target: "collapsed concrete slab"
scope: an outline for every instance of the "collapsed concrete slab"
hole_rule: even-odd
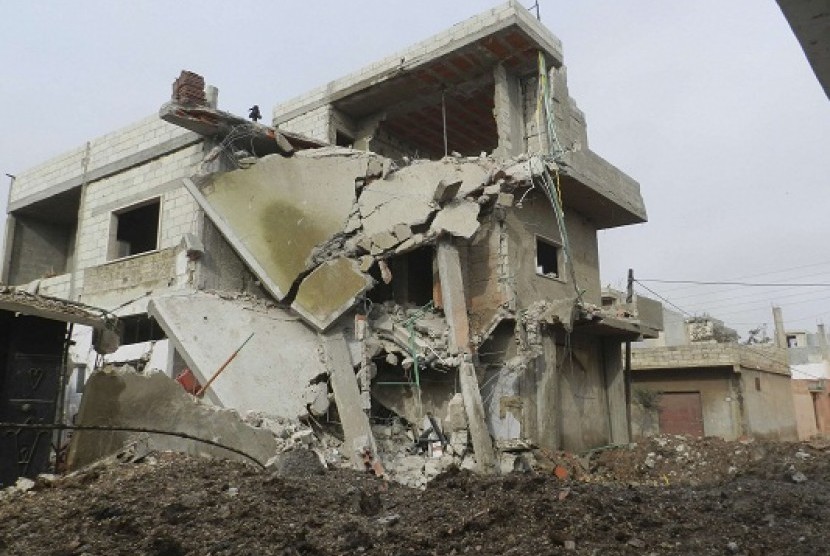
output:
[[[325,243],[341,232],[350,215],[355,199],[355,179],[365,177],[369,154],[356,154],[352,156],[318,156],[312,162],[299,156],[288,158],[277,155],[265,156],[249,169],[233,171],[214,175],[197,185],[192,183],[187,188],[234,248],[260,277],[267,290],[279,300],[284,299],[300,276],[310,268],[308,262],[315,247]]]
[[[276,452],[277,447],[271,432],[265,429],[256,429],[243,423],[235,411],[216,407],[198,400],[183,390],[179,384],[160,372],[139,374],[128,368],[118,370],[110,369],[94,373],[88,381],[78,417],[78,424],[84,426],[122,427],[152,429],[185,434],[205,439],[239,450],[263,464]],[[73,435],[68,456],[68,469],[77,469],[118,452],[137,433],[124,431],[80,430]],[[175,451],[195,455],[206,455],[244,461],[250,461],[238,453],[198,441],[165,434],[150,434],[142,438],[145,450]]]
[[[205,393],[206,397],[218,405],[240,408],[294,418],[307,413],[307,390],[312,379],[326,371],[318,353],[321,345],[316,334],[287,311],[256,300],[243,298],[227,299],[211,294],[196,292],[186,295],[154,298],[149,304],[148,313],[157,320],[200,383],[204,384],[253,331],[253,338]]]
[[[373,284],[373,280],[361,272],[357,261],[341,257],[335,260],[325,262],[310,273],[301,283],[292,306],[294,310],[320,330],[325,330],[341,315],[355,303],[357,298]]]

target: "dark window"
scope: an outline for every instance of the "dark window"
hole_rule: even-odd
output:
[[[391,280],[388,284],[385,283],[378,264],[373,266],[370,273],[377,283],[369,293],[369,299],[374,302],[381,303],[390,300],[403,305],[423,306],[433,300],[434,278],[433,264],[434,256],[434,250],[430,247],[423,247],[386,260]]]
[[[111,248],[110,259],[119,258],[155,250],[158,246],[158,232],[160,205],[160,200],[156,199],[147,203],[114,213],[115,240]]]
[[[559,277],[559,252],[560,248],[554,244],[537,237],[536,242],[536,273],[551,277]]]
[[[761,391],[761,381],[760,377],[756,377],[755,380],[755,388],[757,391]]]
[[[122,331],[122,344],[132,344],[165,339],[166,337],[163,331],[154,320],[146,314],[140,314],[123,317],[119,317],[119,323]]]
[[[87,366],[84,364],[78,364],[75,368],[75,389],[76,393],[83,393],[86,380],[86,372]]]
[[[346,147],[352,147],[354,143],[354,138],[345,133],[344,133],[337,129],[335,137],[337,146]]]

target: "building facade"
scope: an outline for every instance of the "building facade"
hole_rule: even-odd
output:
[[[217,109],[216,92],[195,75],[184,71],[159,115],[103,137],[19,175],[12,185],[2,279],[12,285],[30,284],[44,294],[103,307],[123,321],[123,346],[105,360],[160,368],[175,376],[187,367],[203,385],[242,341],[232,378],[218,378],[206,396],[216,404],[295,417],[299,414],[329,415],[335,406],[348,441],[371,446],[368,420],[390,412],[418,425],[426,414],[444,416],[456,394],[462,394],[473,448],[484,466],[491,442],[526,440],[543,447],[576,450],[629,440],[620,342],[656,333],[637,319],[605,312],[601,309],[597,231],[646,221],[639,184],[589,149],[584,116],[569,95],[560,42],[520,5],[512,0],[351,75],[275,107],[272,127],[249,122]],[[101,362],[80,336],[73,356],[93,367]]]

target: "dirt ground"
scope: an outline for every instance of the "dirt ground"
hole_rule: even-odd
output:
[[[244,464],[158,453],[138,463],[116,463],[57,478],[40,478],[28,492],[6,491],[0,500],[0,554],[67,556],[94,555],[279,555],[283,556],[353,554],[392,555],[512,554],[517,555],[578,554],[614,555],[713,554],[826,555],[830,538],[830,445],[815,443],[725,442],[719,440],[660,437],[629,447],[599,451],[586,457],[538,452],[536,470],[487,479],[455,469],[438,477],[421,492],[353,471],[333,470],[304,477],[284,477]]]

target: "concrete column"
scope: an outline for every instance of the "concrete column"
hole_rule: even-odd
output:
[[[16,224],[16,219],[14,215],[10,213],[7,216],[4,239],[4,247],[2,263],[2,268],[0,271],[0,283],[6,284],[10,284],[9,280],[10,266],[11,262]]]
[[[556,363],[557,359],[557,347],[553,335],[542,334],[543,355],[537,357],[534,362],[538,379],[536,390],[536,402],[538,439],[536,439],[540,447],[550,450],[556,450],[561,448],[561,427],[562,423],[561,406],[559,398],[561,392],[559,383],[560,377]]]
[[[331,383],[344,434],[344,447],[356,469],[364,469],[364,463],[362,453],[365,448],[370,449],[373,456],[377,455],[375,443],[372,434],[368,417],[362,408],[361,395],[356,375],[352,363],[349,348],[341,330],[322,336],[325,349],[325,366],[329,370]]]
[[[781,307],[773,306],[773,313],[775,329],[775,342],[776,346],[783,349],[788,349]]]
[[[497,127],[498,145],[494,155],[501,158],[510,158],[518,155],[526,151],[524,140],[524,123],[520,85],[518,78],[507,71],[500,63],[494,70],[494,105],[493,112]]]
[[[436,257],[441,285],[441,300],[445,315],[450,329],[449,346],[451,353],[470,353],[469,339],[470,339],[465,292],[459,252],[456,246],[451,238],[443,238],[438,241]]]
[[[473,446],[479,471],[486,474],[494,473],[496,461],[491,438],[486,425],[485,414],[476,372],[471,360],[469,325],[467,314],[466,299],[459,253],[451,238],[443,238],[438,241],[436,257],[441,283],[442,303],[450,330],[450,351],[457,353],[462,353],[465,359],[459,368],[459,379]]]
[[[611,444],[621,444],[630,442],[627,410],[625,380],[621,346],[619,342],[611,340],[607,340],[602,343],[602,351],[610,427]]]

